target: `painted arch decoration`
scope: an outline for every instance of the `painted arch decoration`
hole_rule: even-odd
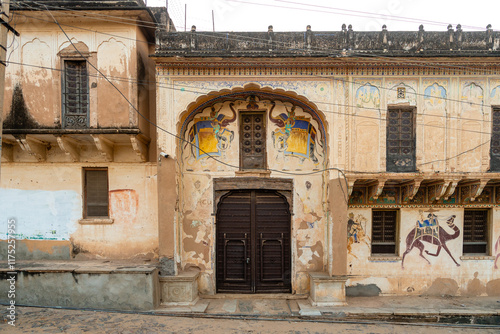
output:
[[[315,165],[326,162],[326,152],[327,146],[325,125],[322,117],[316,109],[297,94],[288,92],[285,94],[268,89],[261,89],[242,90],[236,89],[229,92],[219,92],[219,96],[208,98],[218,93],[212,93],[199,99],[192,104],[193,108],[181,118],[179,133],[182,138],[180,142],[181,155],[193,163],[199,161],[203,162],[210,156],[223,158],[230,149],[232,153],[237,146],[234,142],[238,128],[238,109],[235,105],[242,101],[247,101],[252,97],[256,97],[259,104],[268,111],[268,132],[273,138],[272,144],[276,150],[286,157],[296,157],[302,160],[309,160]],[[234,159],[234,154],[227,154],[229,160]]]
[[[315,164],[319,164],[318,156],[323,157],[323,145],[320,140],[318,132],[311,118],[304,115],[297,115],[298,109],[294,104],[289,108],[284,104],[286,112],[277,113],[277,115],[273,115],[276,104],[274,104],[269,112],[269,120],[277,126],[276,130],[272,132],[273,142],[275,147],[279,152],[283,152],[287,156],[294,156],[303,159],[311,159]]]
[[[189,145],[192,153],[196,160],[204,158],[210,155],[219,156],[229,148],[234,138],[234,131],[228,130],[228,125],[236,121],[236,113],[231,104],[229,105],[233,115],[226,115],[220,112],[224,104],[219,106],[218,110],[213,106],[204,110],[192,120],[191,124],[187,133],[187,138],[184,148]]]

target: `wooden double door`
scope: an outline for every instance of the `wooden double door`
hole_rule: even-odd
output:
[[[218,207],[216,219],[216,272],[217,292],[252,293],[282,293],[291,292],[291,261],[290,224],[291,218],[287,199],[275,191],[257,190],[237,190],[229,193],[220,200]]]

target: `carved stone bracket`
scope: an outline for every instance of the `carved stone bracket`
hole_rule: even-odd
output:
[[[420,187],[421,183],[423,180],[424,179],[416,179],[412,181],[410,189],[408,196],[411,201],[416,195],[417,194]]]
[[[443,196],[444,200],[448,200],[450,196],[454,193],[459,181],[460,180],[450,180],[445,182],[449,183],[448,184],[446,191]]]
[[[67,155],[71,156],[71,158],[74,162],[78,162],[80,159],[80,151],[78,143],[76,140],[69,137],[62,135],[64,136],[58,136],[57,138],[57,142],[59,146],[60,149]]]
[[[470,201],[475,201],[475,199],[481,195],[485,187],[489,180],[490,179],[482,179],[478,182],[480,183],[473,184],[471,187],[471,194]]]
[[[91,135],[97,148],[101,155],[105,157],[107,161],[113,161],[114,153],[114,146],[113,142],[101,135]]]
[[[351,196],[354,186],[356,179],[348,179],[348,196]]]
[[[443,181],[442,182],[436,185],[435,200],[438,201],[444,196],[448,187],[448,183]]]
[[[149,139],[141,135],[131,135],[130,138],[132,146],[133,149],[140,158],[142,162],[144,162],[148,160],[148,151]]]
[[[368,197],[369,199],[372,198],[375,200],[379,199],[378,198],[382,193],[384,185],[387,180],[383,179],[379,179],[381,180],[376,181],[369,186],[368,189]]]
[[[44,142],[35,138],[33,138],[28,135],[17,135],[15,137],[22,150],[26,151],[28,153],[33,156],[39,161],[46,161],[47,153],[47,143]]]

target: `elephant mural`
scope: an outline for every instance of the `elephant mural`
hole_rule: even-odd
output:
[[[416,227],[410,231],[406,239],[406,250],[403,255],[401,267],[404,269],[404,260],[406,255],[411,252],[412,249],[416,247],[420,250],[420,256],[430,264],[427,258],[425,258],[423,254],[424,250],[427,255],[436,257],[439,255],[442,248],[448,253],[457,266],[460,266],[455,259],[446,245],[448,241],[458,238],[460,234],[460,229],[454,224],[455,214],[447,218],[446,222],[449,227],[453,229],[454,233],[450,234],[439,225],[438,217],[431,212],[427,217],[429,219],[420,219],[423,221],[417,221]],[[424,242],[439,246],[435,254],[425,250]]]

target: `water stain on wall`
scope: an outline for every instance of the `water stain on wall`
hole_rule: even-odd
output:
[[[375,284],[357,284],[355,285],[346,287],[346,296],[351,297],[359,296],[368,297],[377,296],[381,293],[381,289]]]
[[[474,279],[470,280],[467,286],[467,288],[463,295],[470,296],[479,296],[486,292],[486,288],[484,284],[478,278],[478,272],[474,272]]]
[[[432,285],[422,294],[425,295],[433,296],[444,295],[452,295],[450,296],[456,295],[457,292],[459,287],[457,282],[455,280],[448,278],[437,278],[437,279],[433,281]]]
[[[496,279],[496,280],[489,281],[486,285],[486,292],[488,296],[500,296],[500,279]]]
[[[136,191],[132,189],[119,189],[117,190],[113,190],[109,192],[110,202],[110,216],[117,220],[121,220],[133,223],[136,223],[139,204],[139,197]]]
[[[17,84],[14,89],[12,97],[11,109],[9,114],[4,121],[3,126],[6,129],[35,129],[40,127],[39,125],[31,115],[28,110],[23,94],[21,86]]]

